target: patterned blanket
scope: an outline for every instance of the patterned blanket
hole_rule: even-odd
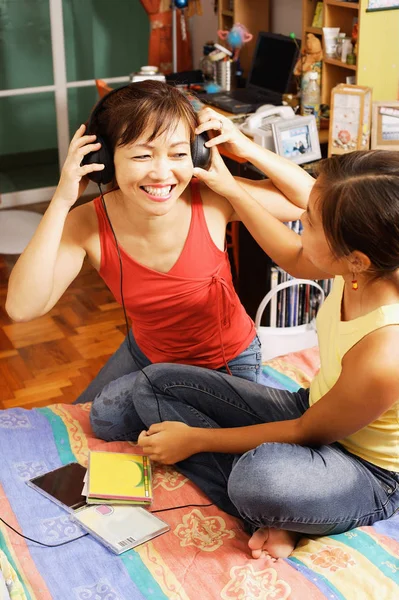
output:
[[[159,515],[171,525],[170,532],[117,557],[90,536],[51,549],[20,537],[0,521],[0,599],[13,600],[203,600],[287,600],[393,600],[399,597],[399,516],[340,535],[318,538],[303,538],[291,558],[273,563],[264,559],[252,560],[247,551],[248,537],[239,521],[220,511],[215,506],[178,509]],[[135,447],[129,443],[105,443],[93,438],[89,423],[89,406],[59,405],[29,411],[17,408],[0,411],[0,517],[27,536],[49,544],[61,543],[79,537],[82,532],[65,511],[27,486],[26,479],[75,460],[86,465],[89,450],[106,448],[111,451],[131,452]],[[314,349],[272,360],[264,369],[264,384],[291,389],[308,384],[317,366],[318,357]],[[191,504],[208,504],[208,500],[196,487],[171,467],[155,467],[154,472],[154,509]]]

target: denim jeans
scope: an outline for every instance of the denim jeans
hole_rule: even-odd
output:
[[[311,535],[337,534],[359,526],[370,525],[375,521],[388,518],[399,508],[399,474],[385,470],[363,460],[347,451],[338,443],[310,448],[294,444],[272,442],[263,444],[240,456],[218,453],[200,453],[178,463],[176,467],[199,486],[215,503],[228,513],[241,517],[250,531],[263,526],[269,526]],[[309,407],[308,390],[302,389],[296,392],[275,389],[213,371],[184,365],[158,364],[146,368],[136,379],[134,401],[137,412],[146,427],[161,420],[184,422],[193,427],[220,428],[246,426],[255,424],[299,418]]]
[[[133,399],[134,382],[141,369],[151,364],[149,360],[141,351],[130,331],[131,354],[126,339],[117,351],[106,364],[97,376],[75,403],[85,402],[94,399],[90,417],[93,431],[96,436],[107,441],[126,440],[136,440],[139,434],[145,427],[135,410]],[[228,363],[231,372],[238,377],[257,382],[261,374],[261,348],[259,339],[256,335],[249,347]],[[226,368],[222,367],[218,371],[226,373]]]

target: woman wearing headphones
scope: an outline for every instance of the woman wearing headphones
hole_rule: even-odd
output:
[[[99,102],[90,119],[88,136],[83,124],[74,134],[55,194],[32,240],[17,262],[10,277],[6,310],[15,321],[26,321],[45,314],[52,308],[78,274],[86,256],[131,318],[132,327],[125,341],[79,398],[78,402],[95,401],[92,411],[92,424],[96,434],[105,439],[130,439],[144,428],[142,422],[129,416],[129,423],[123,422],[125,407],[129,406],[133,378],[138,371],[152,363],[171,362],[200,366],[231,373],[256,382],[260,373],[261,350],[252,320],[246,313],[234,289],[225,244],[226,224],[238,218],[229,202],[193,177],[193,166],[205,166],[200,162],[193,165],[192,152],[197,153],[195,131],[199,121],[190,103],[179,90],[163,83],[148,80],[113,91]],[[273,173],[273,182],[240,179],[241,185],[281,221],[298,219],[305,207],[307,194],[295,191],[311,188],[314,180],[298,166],[271,153],[263,153],[251,161],[267,175]],[[70,211],[87,184],[87,177],[104,184],[114,178],[116,186],[104,195],[100,186],[100,197]],[[231,151],[247,156],[253,143],[238,131]],[[208,108],[210,127],[217,130],[231,125]]]

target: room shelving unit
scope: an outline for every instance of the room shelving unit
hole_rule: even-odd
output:
[[[359,2],[346,2],[339,0],[324,0],[323,13],[323,27],[339,27],[341,32],[345,32],[350,37],[352,31],[353,23],[355,18],[359,19]],[[347,76],[357,75],[357,65],[349,65],[333,58],[325,58],[323,62],[322,83],[322,103],[330,104],[331,89],[340,83],[345,82]],[[307,33],[312,33],[322,40],[322,28],[312,27],[313,18],[317,3],[317,0],[302,0],[302,39],[304,44]]]
[[[357,18],[359,23],[358,36],[357,65],[349,65],[333,58],[324,58],[322,77],[322,102],[330,105],[331,89],[340,83],[346,83],[346,77],[355,75],[357,85],[373,87],[373,100],[395,100],[398,96],[399,64],[399,10],[368,12],[368,0],[359,0],[359,2],[346,2],[342,0],[324,0],[323,15],[323,27],[339,27],[341,32],[351,35],[354,19]],[[311,27],[317,0],[302,0],[302,40],[306,39],[306,33],[313,33],[322,39],[322,28]]]

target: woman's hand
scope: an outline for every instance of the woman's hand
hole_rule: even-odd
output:
[[[196,135],[208,130],[213,136],[205,145],[210,148],[216,145],[223,144],[227,151],[237,156],[245,158],[248,153],[248,148],[253,142],[241,132],[238,128],[232,121],[207,106],[198,113],[199,124],[195,131]]]
[[[96,135],[84,135],[85,129],[85,125],[81,125],[73,137],[70,144],[67,157],[61,172],[61,176],[54,197],[61,201],[65,202],[70,209],[85,190],[89,182],[87,174],[105,169],[103,164],[93,164],[80,166],[84,156],[93,151],[98,151],[101,146],[101,143],[95,143]]]
[[[181,422],[175,422],[165,421],[165,422],[153,424],[147,431],[142,431],[138,439],[138,444],[146,455],[151,459],[162,464],[174,464],[187,458],[193,454],[197,453],[194,441],[194,428],[191,427]]]

